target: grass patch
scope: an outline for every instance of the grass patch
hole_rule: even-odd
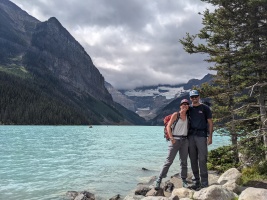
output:
[[[251,167],[245,168],[242,171],[242,176],[241,176],[239,184],[242,185],[247,186],[251,186],[251,184],[255,184],[258,182],[263,181],[267,186],[267,161],[263,161],[258,164],[255,164],[255,165]]]
[[[28,72],[24,66],[20,66],[13,64],[6,66],[0,66],[0,71],[4,72],[11,75],[17,76],[21,78],[30,78],[32,77],[29,72]]]

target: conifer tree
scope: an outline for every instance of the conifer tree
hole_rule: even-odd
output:
[[[250,95],[257,99],[257,105],[250,105],[252,108],[259,109],[259,126],[258,133],[263,136],[263,140],[266,151],[267,149],[267,116],[266,112],[267,100],[267,39],[267,0],[247,0],[246,7],[240,10],[243,12],[243,26],[240,26],[239,33],[240,31],[240,43],[242,47],[240,50],[241,52],[243,61],[246,67],[246,72],[249,76],[243,77],[243,80],[251,91]],[[265,158],[267,161],[267,151],[265,154]],[[242,41],[243,38],[246,38],[246,41]]]
[[[189,53],[205,53],[209,55],[206,61],[215,64],[209,68],[216,71],[214,78],[214,85],[210,87],[206,85],[202,87],[202,92],[211,97],[213,105],[213,111],[215,118],[215,122],[218,128],[222,126],[231,135],[232,143],[236,148],[238,133],[241,137],[246,132],[254,130],[256,125],[260,125],[259,131],[266,139],[266,105],[264,105],[266,93],[266,70],[266,0],[235,0],[231,1],[219,0],[201,0],[212,4],[217,8],[212,12],[206,10],[203,14],[203,27],[198,35],[189,35],[188,32],[186,38],[179,41],[183,44],[185,50]],[[260,86],[260,89],[252,92],[258,93],[251,98],[247,94],[245,89],[253,86]],[[260,116],[256,109],[251,109],[251,103],[255,104],[254,99],[256,99],[260,110]],[[206,41],[201,44],[194,44],[196,37]],[[235,150],[235,159],[238,161],[237,153],[237,147]],[[267,147],[267,142],[265,138],[265,144]]]

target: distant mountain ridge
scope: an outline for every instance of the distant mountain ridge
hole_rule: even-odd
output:
[[[43,23],[28,14],[13,3],[7,0],[0,0],[0,79],[1,83],[0,87],[1,95],[0,99],[1,107],[0,123],[5,124],[115,124],[144,124],[146,121],[135,113],[130,111],[113,101],[112,97],[109,93],[104,84],[104,77],[94,65],[90,57],[84,49],[66,29],[61,24],[54,16]],[[67,120],[73,116],[77,116],[72,120]]]
[[[188,95],[188,92],[195,86],[199,86],[204,83],[209,83],[212,79],[212,74],[207,74],[201,79],[190,79],[187,83],[174,85],[170,85],[164,84],[166,85],[148,86],[140,87],[130,90],[117,90],[110,85],[107,88],[110,93],[115,101],[123,105],[127,108],[137,113],[141,116],[148,120],[151,120],[159,114],[163,108],[169,104],[174,100],[181,97]]]

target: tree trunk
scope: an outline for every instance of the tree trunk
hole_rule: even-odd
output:
[[[238,139],[237,135],[236,131],[237,132],[235,123],[231,123],[230,132],[231,136],[231,140],[233,148],[234,154],[234,161],[236,165],[239,161],[238,152],[238,144],[237,146]],[[232,112],[231,116],[232,114],[232,119],[234,122],[235,118],[234,109],[233,104],[234,106],[234,101],[233,96],[230,96],[229,100],[230,106]],[[231,80],[228,81],[231,82]]]
[[[267,103],[266,94],[264,89],[264,85],[263,87],[260,87],[259,92],[259,99],[260,113],[262,125],[261,126],[261,133],[263,134],[263,138],[264,144],[265,149],[267,149],[267,125],[266,110],[265,104]],[[267,150],[265,152],[265,160],[267,160]]]
[[[231,140],[233,148],[234,154],[234,162],[237,164],[239,162],[238,151],[237,140],[238,142],[236,133],[231,133]]]

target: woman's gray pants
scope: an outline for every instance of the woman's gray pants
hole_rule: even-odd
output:
[[[175,158],[178,151],[179,151],[180,160],[181,172],[181,177],[182,179],[186,179],[187,177],[187,168],[188,150],[188,139],[184,138],[180,138],[182,139],[176,139],[176,141],[173,145],[170,141],[168,155],[165,162],[159,175],[160,180],[161,179],[166,177],[169,169]]]

